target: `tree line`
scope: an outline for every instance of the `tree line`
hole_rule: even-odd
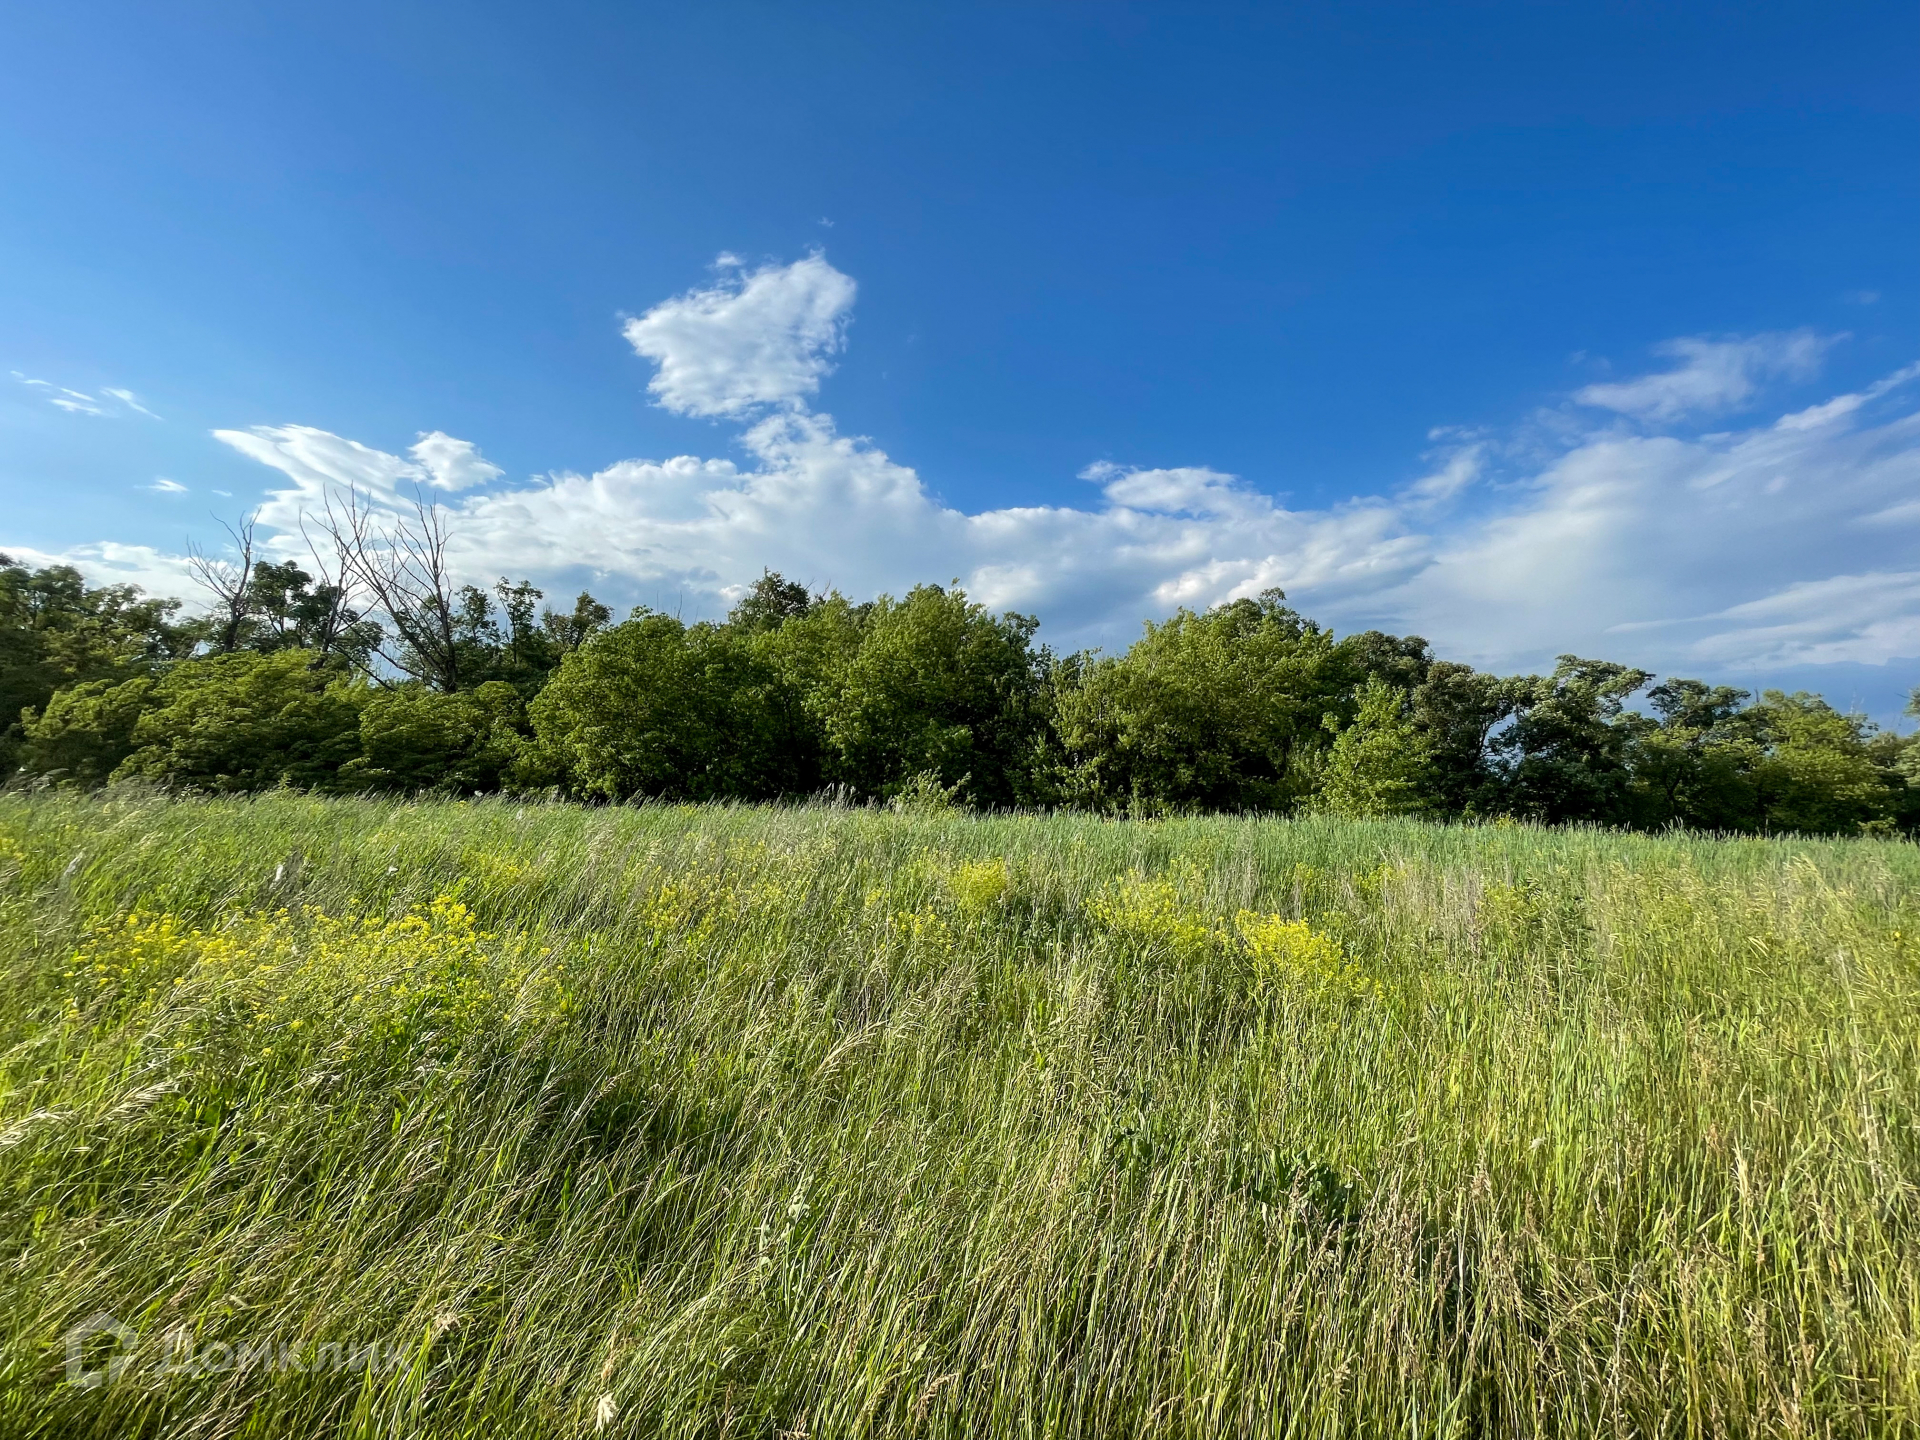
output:
[[[1920,745],[1807,693],[1749,692],[1566,655],[1549,675],[1499,676],[1435,657],[1424,640],[1370,631],[1340,637],[1290,608],[1280,590],[1151,623],[1123,654],[1059,654],[1035,642],[1035,618],[987,610],[954,584],[856,602],[766,573],[722,621],[691,623],[642,607],[620,622],[588,593],[558,611],[528,582],[483,589],[451,580],[443,516],[429,506],[400,521],[350,505],[319,525],[309,564],[262,558],[247,523],[234,528],[232,558],[191,557],[208,609],[196,614],[123,585],[91,587],[72,568],[0,565],[0,765],[18,783],[98,784],[129,777],[219,793],[292,786],[319,792],[543,793],[590,800],[777,800],[832,791],[853,800],[1070,808],[1139,815],[1202,812],[1396,814],[1742,832],[1909,835],[1920,828]]]

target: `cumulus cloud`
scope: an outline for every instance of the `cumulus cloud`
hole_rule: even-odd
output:
[[[859,596],[956,575],[986,604],[1039,613],[1056,644],[1125,644],[1143,617],[1282,587],[1305,609],[1346,629],[1374,625],[1425,634],[1449,652],[1502,668],[1544,664],[1566,648],[1666,667],[1789,664],[1920,655],[1920,594],[1904,582],[1920,494],[1920,420],[1911,407],[1874,411],[1895,387],[1885,383],[1741,432],[1689,438],[1596,432],[1565,442],[1545,465],[1500,472],[1493,440],[1472,439],[1400,493],[1314,509],[1287,507],[1241,479],[1201,467],[1132,468],[1101,462],[1082,473],[1098,487],[1094,504],[965,512],[939,503],[914,471],[816,413],[781,411],[750,425],[741,436],[748,461],[691,457],[623,461],[589,475],[560,474],[458,501],[458,559],[476,575],[589,573],[714,614],[765,566]],[[388,497],[413,463],[321,432],[288,427],[232,437],[297,482],[270,499],[266,517],[283,517],[333,483]],[[1531,455],[1538,436],[1507,447]]]
[[[1089,508],[1034,505],[969,514],[938,503],[916,474],[867,442],[838,434],[828,416],[780,414],[754,425],[743,438],[753,464],[697,458],[623,462],[588,476],[561,474],[539,488],[504,491],[475,500],[462,511],[462,544],[511,568],[550,573],[573,564],[720,603],[766,567],[859,595],[957,575],[985,604],[1040,612],[1056,635],[1126,639],[1142,615],[1280,584],[1336,592],[1408,574],[1423,552],[1419,541],[1401,534],[1391,510],[1370,502],[1327,512],[1293,512],[1231,477],[1202,469],[1098,471],[1103,503]]]
[[[664,408],[690,416],[739,417],[765,406],[794,406],[815,393],[842,344],[856,289],[854,281],[816,254],[786,266],[767,265],[749,272],[732,256],[721,256],[719,284],[671,299],[626,322],[623,333],[636,352],[659,367],[649,387]]]
[[[306,425],[216,431],[221,440],[287,477],[262,506],[261,522],[291,538],[301,515],[350,487],[376,506],[405,506],[417,489],[443,491],[455,532],[454,561],[472,580],[523,574],[555,588],[585,580],[610,599],[664,601],[691,615],[717,615],[766,567],[859,597],[955,576],[985,604],[1039,614],[1055,646],[1125,645],[1145,618],[1283,587],[1297,606],[1344,631],[1370,626],[1423,634],[1442,652],[1502,670],[1540,667],[1567,650],[1688,674],[1920,656],[1920,574],[1912,565],[1920,519],[1920,364],[1863,388],[1729,430],[1681,434],[1679,421],[1757,402],[1765,379],[1809,374],[1826,342],[1808,333],[1674,342],[1659,349],[1676,367],[1579,391],[1579,402],[1659,425],[1659,431],[1561,410],[1507,432],[1441,429],[1410,480],[1337,504],[1292,508],[1248,480],[1200,466],[1089,465],[1086,502],[968,512],[939,501],[915,471],[806,405],[843,339],[853,285],[817,255],[789,267],[730,268],[718,286],[669,301],[627,326],[638,352],[656,361],[655,392],[671,409],[738,419],[738,456],[621,460],[589,474],[559,473],[512,485],[472,442],[432,430],[397,455]]]
[[[1666,423],[1690,416],[1705,416],[1736,410],[1754,397],[1762,380],[1769,378],[1807,379],[1817,371],[1824,352],[1838,337],[1822,337],[1808,330],[1726,339],[1684,336],[1656,346],[1653,352],[1678,361],[1672,369],[1623,382],[1591,384],[1574,393],[1579,404],[1608,409],[1648,423]]]
[[[466,490],[499,479],[504,471],[482,458],[478,446],[436,430],[422,435],[409,450],[428,484],[435,488],[450,491]]]

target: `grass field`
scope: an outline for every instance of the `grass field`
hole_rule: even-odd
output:
[[[0,796],[0,1434],[76,1436],[1045,1435],[1886,1435],[1920,1428],[1920,853],[1906,843],[1733,841],[1319,820],[1133,822],[845,811],[77,798]],[[97,1334],[72,1352],[99,1385],[69,1381],[67,1329],[101,1311],[138,1331],[137,1347]]]

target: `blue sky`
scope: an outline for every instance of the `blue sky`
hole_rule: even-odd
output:
[[[1381,623],[1496,669],[1537,668],[1565,649],[1675,672],[1812,687],[1889,716],[1920,672],[1920,325],[1920,14],[1910,5],[618,5],[76,5],[10,11],[0,49],[0,548],[179,589],[177,555],[254,505],[282,532],[331,485],[355,484],[384,501],[424,484],[456,511],[467,567],[711,615],[764,564],[857,593],[958,576],[989,602],[1038,612],[1056,644],[1124,644],[1145,617],[1274,584],[1341,629]]]

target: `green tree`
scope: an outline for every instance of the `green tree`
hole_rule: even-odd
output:
[[[255,562],[245,584],[243,622],[236,628],[234,648],[269,652],[288,649],[306,650],[315,663],[339,662],[364,670],[383,637],[381,626],[352,609],[339,585],[316,581],[295,562]]]
[[[1341,697],[1343,704],[1357,708],[1361,688],[1367,679],[1378,678],[1392,688],[1410,693],[1426,682],[1436,662],[1426,641],[1418,636],[1395,636],[1375,629],[1346,636],[1335,644],[1336,657],[1347,667],[1352,686],[1348,694]]]
[[[372,690],[360,711],[359,726],[360,755],[342,764],[339,780],[343,788],[413,792],[439,790],[460,794],[497,792],[503,788],[527,746],[526,704],[512,684],[492,680],[467,691],[447,695],[415,684]]]
[[[359,714],[368,692],[335,669],[316,667],[308,652],[288,650],[267,654],[235,654],[185,661],[169,669],[153,686],[153,704],[135,724],[132,737],[137,748],[116,770],[116,776],[142,776],[192,788],[219,791],[251,791],[282,785],[327,790],[337,788],[339,767],[359,755]]]
[[[728,614],[727,624],[748,634],[761,634],[776,630],[790,620],[804,618],[818,601],[805,587],[769,569],[754,584]]]
[[[1409,716],[1409,695],[1375,675],[1359,688],[1355,718],[1341,729],[1331,714],[1324,723],[1336,732],[1323,774],[1318,804],[1332,813],[1351,817],[1422,813],[1433,805],[1425,740]]]
[[[817,728],[822,726],[839,678],[858,654],[873,606],[852,604],[836,592],[811,600],[806,609],[768,621],[764,610],[750,610],[743,616],[738,606],[728,625],[747,638],[755,652],[776,668],[784,681],[800,694]]]
[[[956,588],[922,584],[898,601],[881,595],[864,615],[829,616],[811,633],[821,665],[811,687],[810,702],[827,750],[827,777],[866,795],[890,797],[920,774],[930,775],[975,805],[1009,805],[1033,799],[1035,762],[1043,745],[1046,723],[1042,676],[1045,660],[1030,644],[1038,621],[1016,614],[993,615]],[[849,652],[831,643],[848,637],[848,628],[858,628],[858,645]]]
[[[1913,734],[1898,738],[1897,743],[1885,745],[1883,753],[1885,762],[1915,794],[1911,799],[1920,799],[1920,730]],[[1920,688],[1916,688],[1910,696],[1904,712],[1909,716],[1920,720]]]
[[[544,593],[525,579],[516,585],[502,577],[489,592],[472,585],[461,586],[455,594],[447,644],[452,659],[447,690],[465,690],[495,682],[510,684],[525,700],[539,693],[565,656],[610,621],[610,611],[584,591],[577,599],[572,613],[560,614],[548,609],[535,613]],[[401,666],[410,675],[424,671],[421,662]]]
[[[745,637],[727,627],[704,624],[688,627],[669,616],[640,611],[629,620],[595,636],[567,656],[528,710],[537,745],[521,769],[530,784],[549,778],[578,794],[616,800],[645,796],[690,800],[773,798],[805,789],[810,780],[797,763],[805,747],[795,741],[805,722],[799,697]]]
[[[125,680],[149,672],[168,661],[191,652],[200,635],[199,627],[173,620],[179,601],[143,597],[136,587],[125,585],[89,587],[76,569],[61,565],[34,570],[0,553],[0,779],[25,761],[25,712],[45,707],[59,689],[76,684]]]
[[[308,651],[286,650],[272,653],[240,652],[179,661],[157,677],[140,677],[114,685],[97,683],[62,692],[25,729],[35,769],[65,768],[81,779],[142,777],[194,789],[247,792],[283,784],[304,788],[337,789],[340,766],[358,756],[360,713],[368,688],[348,681],[338,669],[316,668]]]
[[[1687,679],[1672,679],[1650,689],[1647,697],[1658,719],[1650,724],[1642,717],[1629,723],[1631,738],[1628,761],[1633,777],[1633,816],[1637,824],[1655,829],[1676,824],[1698,829],[1737,831],[1756,829],[1762,819],[1751,771],[1764,752],[1744,717],[1748,691]]]
[[[1625,701],[1653,679],[1648,672],[1613,663],[1563,655],[1551,677],[1530,677],[1512,684],[1514,722],[1491,739],[1491,747],[1503,762],[1502,803],[1513,812],[1550,823],[1587,822],[1618,824],[1631,821],[1629,750],[1635,727],[1622,719]]]
[[[255,537],[257,514],[225,527],[231,542],[228,556],[208,554],[188,541],[188,567],[208,606],[197,626],[209,654],[300,649],[312,651],[318,663],[342,662],[363,669],[383,638],[382,628],[353,609],[346,584],[325,578],[318,583],[295,561],[273,562],[261,559]]]
[[[1329,736],[1321,721],[1351,686],[1351,664],[1337,652],[1332,635],[1285,606],[1283,593],[1272,589],[1259,598],[1236,601],[1201,614],[1182,609],[1163,624],[1148,624],[1142,637],[1120,658],[1084,660],[1059,690],[1057,723],[1064,764],[1063,789],[1075,802],[1106,809],[1142,806],[1240,811],[1285,809],[1312,789]]]
[[[19,754],[23,769],[35,774],[91,786],[106,782],[135,749],[134,730],[139,720],[154,705],[155,677],[143,675],[126,680],[89,680],[56,691],[41,710],[25,710]]]
[[[1504,778],[1494,763],[1491,742],[1498,728],[1511,717],[1528,682],[1498,677],[1457,662],[1435,661],[1411,692],[1410,717],[1421,740],[1425,757],[1424,780],[1433,810],[1444,814],[1497,813],[1503,805]]]
[[[551,649],[553,668],[557,668],[559,660],[608,626],[612,617],[611,609],[583,590],[576,598],[573,608],[565,612],[543,609],[540,618],[540,627]]]
[[[1817,695],[1768,690],[1744,717],[1764,743],[1767,752],[1753,767],[1753,779],[1767,830],[1835,834],[1855,833],[1887,821],[1894,812],[1897,794],[1892,777],[1875,764],[1868,744],[1875,728],[1864,717],[1839,713]]]

